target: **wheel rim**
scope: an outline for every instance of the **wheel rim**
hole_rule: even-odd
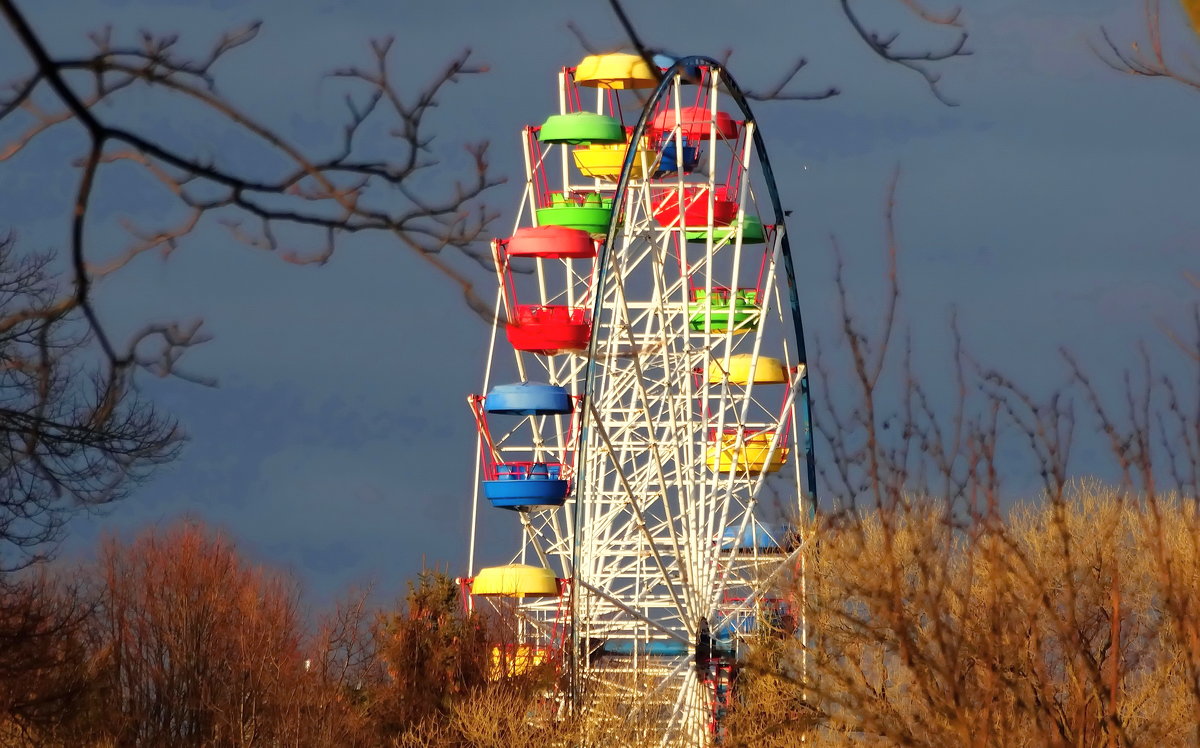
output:
[[[815,503],[815,476],[809,421],[809,390],[800,310],[784,216],[761,134],[741,90],[717,61],[696,56],[677,61],[644,104],[614,187],[595,178],[596,193],[614,199],[605,237],[590,272],[564,259],[559,267],[538,259],[534,271],[541,300],[591,307],[591,328],[586,353],[516,353],[516,372],[524,382],[535,374],[568,389],[582,404],[570,420],[529,417],[530,448],[546,442],[573,468],[574,493],[561,508],[519,512],[523,545],[514,560],[553,565],[569,583],[569,616],[563,600],[524,600],[516,605],[520,636],[559,637],[570,686],[563,700],[579,713],[622,713],[624,728],[665,745],[704,745],[720,734],[736,658],[750,620],[760,626],[783,609],[772,586],[797,568]],[[526,212],[537,220],[555,217],[538,207],[535,171],[548,153],[526,138]],[[563,196],[545,203],[570,218],[590,206],[566,204],[570,185],[566,145],[561,148]],[[671,145],[676,165],[699,156],[695,171],[661,179],[662,149]],[[762,519],[773,507],[802,530],[793,544]],[[508,261],[498,249],[499,307],[512,308]],[[742,135],[731,141],[729,117],[718,113],[718,101],[735,103],[744,118]],[[697,125],[684,97],[704,98],[711,121]],[[800,620],[796,636],[807,637],[801,601],[791,601]],[[655,136],[654,119],[679,126]],[[610,153],[592,153],[588,165],[612,158]],[[485,389],[495,363],[495,330]],[[699,72],[697,88],[684,79]],[[571,82],[564,72],[560,92]]]

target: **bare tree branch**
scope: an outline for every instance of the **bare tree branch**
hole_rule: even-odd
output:
[[[233,51],[254,41],[261,26],[257,23],[221,35],[206,54],[193,59],[176,53],[177,36],[142,33],[136,45],[115,45],[111,28],[91,35],[94,53],[85,57],[52,57],[13,0],[0,0],[0,16],[9,24],[32,62],[35,70],[0,97],[0,119],[20,114],[30,121],[28,128],[0,151],[0,159],[9,158],[51,128],[74,123],[87,133],[90,145],[82,160],[72,219],[71,247],[75,292],[68,306],[79,308],[93,330],[98,344],[115,369],[145,368],[159,375],[173,375],[181,352],[205,339],[195,327],[152,323],[121,344],[111,339],[92,300],[92,279],[114,273],[148,251],[172,252],[211,215],[240,241],[271,251],[294,264],[322,264],[334,256],[342,236],[365,231],[389,233],[459,287],[472,310],[491,310],[476,294],[469,276],[438,255],[449,247],[486,266],[491,254],[475,245],[495,215],[477,201],[483,193],[503,180],[490,176],[486,142],[465,146],[474,173],[462,181],[435,188],[427,172],[436,164],[427,118],[447,86],[487,68],[472,61],[469,49],[451,60],[424,89],[405,97],[391,78],[389,59],[391,39],[372,42],[370,66],[340,69],[331,76],[351,88],[343,97],[347,114],[338,148],[323,156],[309,154],[217,93],[214,66]],[[149,134],[109,121],[95,105],[135,91],[188,100],[254,140],[281,168],[274,176],[167,145]],[[99,171],[116,162],[138,166],[178,202],[183,217],[161,227],[145,227],[126,217],[121,220],[132,240],[124,250],[101,262],[88,257],[87,234],[91,192]],[[307,229],[316,239],[307,247],[283,246],[279,227]],[[369,155],[380,127],[389,134],[400,157]],[[43,88],[62,106],[58,111],[44,111],[32,102]],[[91,89],[85,92],[74,81],[79,73],[87,74]]]
[[[1200,71],[1194,58],[1183,57],[1183,62],[1191,68],[1191,72],[1181,72],[1178,66],[1169,61],[1164,42],[1161,12],[1161,0],[1143,0],[1143,17],[1149,44],[1148,48],[1137,42],[1131,43],[1128,51],[1123,50],[1110,34],[1107,28],[1102,26],[1100,30],[1103,45],[1099,46],[1089,41],[1090,48],[1103,63],[1116,71],[1136,76],[1165,78],[1200,91]]]
[[[807,93],[785,92],[786,88],[807,64],[807,60],[802,57],[797,59],[774,87],[761,91],[748,88],[742,92],[748,99],[764,101],[769,100],[802,100],[807,101],[827,99],[840,94],[836,87],[828,87],[824,91]],[[619,0],[609,0],[610,5],[625,35],[631,43],[635,53],[644,60],[657,79],[661,80],[662,70],[656,57],[675,58],[670,53],[646,46]],[[595,48],[572,23],[567,25],[585,49],[592,53]],[[727,51],[725,58],[727,62],[731,52]]]
[[[942,61],[971,54],[966,45],[969,34],[962,30],[957,40],[950,46],[939,51],[932,50],[900,52],[893,49],[893,44],[899,39],[900,31],[884,36],[869,30],[851,5],[850,0],[840,0],[842,11],[854,30],[875,54],[885,61],[901,65],[920,74],[925,80],[934,96],[946,106],[957,106],[957,102],[950,100],[939,88],[941,74],[932,71],[926,63]],[[938,25],[944,25],[962,28],[958,20],[960,12],[957,8],[945,16],[938,16],[926,10],[915,0],[902,0],[904,4],[923,20]]]

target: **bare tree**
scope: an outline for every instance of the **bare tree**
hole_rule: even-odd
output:
[[[939,13],[926,8],[919,0],[898,0],[902,5],[924,24],[953,28],[957,34],[955,40],[941,49],[900,49],[895,47],[902,33],[898,31],[882,34],[869,30],[850,0],[839,0],[842,12],[854,30],[873,52],[884,61],[902,66],[919,74],[926,82],[936,99],[949,106],[957,106],[956,102],[948,98],[939,87],[941,73],[934,70],[931,64],[971,54],[966,48],[969,35],[963,28],[961,21],[961,8],[956,7],[947,12]]]
[[[121,371],[94,364],[88,350],[88,336],[77,309],[63,303],[47,255],[20,254],[11,235],[0,240],[0,396],[0,571],[11,571],[42,557],[59,534],[65,521],[76,511],[102,506],[121,498],[160,464],[176,455],[180,437],[173,420],[163,416],[131,390]]]
[[[1143,0],[1142,12],[1146,39],[1145,43],[1135,41],[1126,46],[1113,38],[1108,29],[1101,27],[1102,44],[1093,44],[1092,49],[1105,64],[1117,71],[1137,76],[1167,79],[1200,91],[1200,73],[1197,69],[1197,58],[1179,50],[1172,51],[1172,47],[1183,46],[1181,41],[1171,39],[1164,31],[1173,27],[1170,23],[1164,27],[1161,0]],[[1200,33],[1200,7],[1191,0],[1182,0],[1181,7],[1167,13],[1187,13],[1195,29]],[[1195,39],[1189,39],[1193,47]]]
[[[95,739],[106,738],[120,745],[214,745],[243,746],[275,740],[292,728],[297,687],[305,677],[302,632],[294,584],[280,574],[245,563],[229,540],[194,523],[183,523],[163,532],[148,531],[126,546],[112,538],[104,544],[96,571],[97,612],[93,637],[97,661],[97,712],[90,721]]]
[[[103,352],[115,368],[143,367],[161,375],[181,373],[176,364],[183,350],[206,339],[199,324],[149,323],[122,343],[112,339],[90,293],[95,279],[114,273],[145,252],[171,252],[206,219],[220,222],[237,241],[278,253],[289,263],[328,262],[344,235],[367,231],[388,233],[458,285],[473,309],[491,309],[476,296],[469,279],[442,256],[444,249],[456,249],[483,263],[488,260],[473,246],[491,217],[475,199],[499,181],[488,173],[487,143],[466,144],[475,170],[462,181],[429,179],[435,165],[426,118],[446,86],[486,68],[473,62],[469,50],[452,59],[425,88],[407,96],[397,87],[390,59],[391,39],[372,43],[368,62],[335,71],[331,77],[345,88],[345,114],[340,141],[325,153],[309,153],[219,93],[218,74],[228,58],[257,37],[259,23],[221,35],[206,54],[195,58],[177,52],[177,35],[143,33],[129,44],[108,29],[92,35],[90,53],[54,57],[14,0],[0,0],[0,16],[29,61],[29,71],[11,83],[0,99],[0,120],[22,128],[21,134],[0,148],[0,161],[7,160],[54,128],[75,127],[86,135],[72,207],[70,239],[74,292],[56,302],[58,310],[78,309],[87,320]],[[88,240],[95,186],[102,172],[118,163],[138,168],[178,202],[176,221],[149,227],[126,219],[127,246],[101,261]],[[163,107],[189,105],[212,118],[213,127],[225,126],[247,137],[259,149],[254,158],[214,156],[167,144],[150,132],[122,123],[108,113],[143,96]],[[279,236],[286,226],[309,233],[307,247],[288,246]]]
[[[29,66],[0,91],[0,121],[18,135],[0,146],[0,165],[58,129],[73,129],[85,135],[69,210],[69,286],[59,289],[47,271],[51,256],[19,257],[8,238],[0,244],[0,427],[0,569],[20,566],[39,556],[75,509],[111,503],[128,492],[157,465],[176,456],[180,436],[174,422],[160,415],[135,393],[133,375],[137,369],[208,382],[178,364],[186,350],[209,339],[200,322],[149,320],[125,340],[116,340],[94,298],[93,285],[149,252],[171,253],[207,221],[226,227],[231,238],[301,264],[327,262],[345,235],[363,231],[389,234],[459,286],[473,309],[491,311],[475,294],[468,277],[443,254],[452,249],[486,264],[473,245],[491,218],[476,198],[499,181],[488,174],[487,143],[465,144],[475,168],[460,181],[438,178],[427,118],[446,86],[484,70],[467,51],[450,60],[425,88],[407,95],[396,86],[389,39],[372,43],[366,62],[332,72],[333,85],[343,88],[345,113],[338,138],[324,154],[307,152],[222,95],[217,82],[229,59],[258,36],[258,23],[224,34],[201,56],[182,55],[177,35],[143,33],[127,41],[109,28],[91,35],[91,48],[81,54],[53,55],[15,0],[0,0],[0,28],[26,56]],[[121,169],[139,171],[176,204],[156,226],[122,218],[127,240],[122,247],[97,246],[93,234],[96,186],[106,172]],[[246,136],[257,152],[235,158],[166,143],[151,129],[124,123],[122,108],[148,104],[165,108],[187,106],[219,128]],[[87,366],[88,348],[99,353],[102,367]]]
[[[78,585],[67,583],[62,575],[54,575],[42,570],[21,580],[0,582],[0,741],[7,745],[20,745],[23,741],[37,742],[65,738],[78,714],[84,712],[90,698],[93,678],[86,628],[92,609]]]

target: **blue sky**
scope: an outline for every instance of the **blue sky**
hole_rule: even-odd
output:
[[[733,54],[729,68],[746,88],[767,87],[799,55],[811,62],[794,85],[809,91],[836,85],[843,95],[825,102],[768,102],[755,107],[791,219],[803,307],[810,338],[832,347],[837,325],[829,235],[838,235],[857,308],[870,319],[882,291],[883,201],[887,181],[898,163],[902,169],[898,212],[905,319],[930,370],[946,361],[950,310],[957,308],[972,351],[1036,390],[1066,379],[1057,349],[1068,345],[1111,389],[1142,339],[1168,371],[1183,364],[1159,328],[1186,317],[1197,293],[1181,273],[1197,270],[1200,212],[1195,209],[1195,125],[1200,95],[1168,82],[1121,76],[1102,65],[1088,47],[1105,23],[1118,40],[1141,39],[1139,3],[1128,0],[975,0],[964,5],[972,56],[939,64],[943,90],[959,107],[940,105],[917,75],[874,58],[829,3],[748,3],[628,4],[649,43],[683,54]],[[464,396],[480,388],[487,328],[464,308],[455,289],[388,236],[354,236],[325,268],[296,267],[242,246],[207,225],[168,260],[146,256],[99,288],[101,313],[119,330],[149,319],[202,319],[216,339],[187,356],[190,370],[219,379],[216,390],[178,381],[144,381],[144,390],[181,418],[191,440],[183,457],[105,516],[73,523],[66,551],[85,549],[105,530],[125,531],[191,513],[228,529],[257,557],[291,568],[317,598],[329,597],[346,584],[371,582],[388,597],[424,562],[459,569],[465,561],[474,432]],[[519,129],[553,111],[555,71],[585,54],[565,25],[571,19],[600,47],[624,41],[603,4],[354,1],[322,2],[121,0],[22,4],[54,51],[74,55],[86,49],[86,33],[111,23],[118,38],[131,39],[138,28],[181,32],[184,48],[201,50],[224,29],[262,18],[262,36],[217,69],[221,92],[303,144],[317,149],[330,144],[339,104],[325,71],[366,60],[368,39],[394,34],[401,85],[415,89],[465,46],[492,70],[448,88],[434,117],[447,180],[466,164],[456,144],[489,138],[493,169],[511,179],[485,199],[500,214],[493,233],[509,233],[520,177]],[[13,226],[27,248],[64,247],[79,134],[64,129],[0,166],[0,227]],[[167,204],[147,185],[115,176],[105,187],[89,240],[99,257],[116,245],[118,215],[153,216]],[[171,141],[227,153],[240,145],[187,112],[140,101],[115,113]],[[880,31],[900,27],[913,46],[946,43],[951,35],[918,26],[887,9],[866,19]],[[0,33],[0,67],[13,77],[27,65],[5,30]],[[816,392],[838,392],[837,373]],[[496,528],[496,561],[507,529]]]

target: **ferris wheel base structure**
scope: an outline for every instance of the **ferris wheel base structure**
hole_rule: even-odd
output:
[[[558,75],[558,112],[521,132],[526,180],[512,235],[492,242],[498,290],[482,393],[468,398],[480,434],[464,599],[471,609],[502,621],[506,635],[492,652],[497,679],[548,670],[557,684],[546,719],[578,718],[596,742],[697,747],[725,742],[727,715],[736,708],[738,663],[760,636],[789,636],[807,642],[805,559],[816,498],[807,363],[793,260],[782,209],[760,129],[737,85],[717,60],[693,56],[659,69],[634,54],[591,55]],[[476,556],[503,524],[519,538],[505,565],[476,567]]]

